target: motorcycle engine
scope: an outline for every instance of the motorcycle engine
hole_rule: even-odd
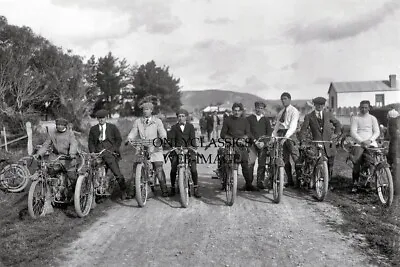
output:
[[[67,178],[65,174],[63,173],[58,173],[56,176],[55,180],[59,182],[57,183],[52,185],[52,190],[55,196],[55,199],[59,201],[65,200],[67,195],[67,189],[68,185],[67,182]]]

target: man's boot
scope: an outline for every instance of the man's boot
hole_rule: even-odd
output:
[[[249,164],[248,172],[249,180],[252,182],[254,179],[254,172],[255,164],[253,163],[254,164]]]
[[[172,185],[171,190],[169,194],[169,196],[173,197],[174,196],[176,195],[176,191],[174,185],[173,187]]]
[[[194,197],[197,198],[201,198],[201,196],[199,192],[199,188],[198,185],[194,185]]]
[[[292,170],[291,165],[290,163],[286,163],[284,167],[285,172],[286,172],[287,177],[288,181],[287,179],[287,184],[285,184],[285,187],[293,187],[294,185],[292,174]]]
[[[264,166],[258,166],[257,173],[257,187],[262,190],[266,189],[265,184],[265,171],[266,167]]]
[[[127,199],[127,188],[124,177],[120,177],[118,180],[118,183],[120,187],[121,193],[120,197],[122,201]]]

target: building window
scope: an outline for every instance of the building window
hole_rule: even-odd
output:
[[[384,94],[376,94],[375,97],[375,106],[378,107],[383,107],[385,105],[384,102]]]
[[[332,109],[335,109],[335,105],[334,96],[331,96],[331,101],[330,105]]]

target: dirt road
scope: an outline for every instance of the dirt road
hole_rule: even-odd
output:
[[[171,198],[154,197],[149,200],[146,207],[138,208],[135,200],[117,204],[87,230],[79,238],[64,249],[58,263],[62,266],[231,266],[369,266],[367,256],[354,247],[362,246],[362,240],[352,246],[353,238],[344,236],[331,229],[327,223],[341,224],[341,215],[335,208],[326,203],[317,203],[307,194],[300,194],[286,189],[283,201],[279,204],[272,204],[272,195],[265,192],[239,192],[237,201],[231,208],[225,205],[225,195],[220,190],[219,181],[210,178],[214,165],[208,166],[204,164],[198,167],[203,198],[199,199],[191,198],[190,207],[186,209],[180,208],[178,196]],[[243,178],[239,178],[239,186],[243,185]],[[206,151],[215,155],[215,151]],[[165,169],[169,174],[169,165]]]

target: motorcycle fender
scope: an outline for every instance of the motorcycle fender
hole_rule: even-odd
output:
[[[284,167],[285,166],[284,162],[282,158],[276,158],[275,160],[275,164],[279,167]]]

